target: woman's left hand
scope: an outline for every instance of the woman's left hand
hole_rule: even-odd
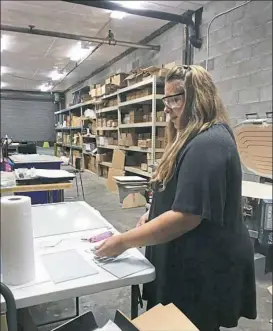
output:
[[[122,235],[119,234],[109,238],[96,248],[95,254],[100,257],[115,257],[121,254],[126,250],[128,249],[124,243],[122,239]]]

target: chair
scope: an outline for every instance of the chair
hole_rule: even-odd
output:
[[[6,303],[6,315],[8,331],[16,331],[18,330],[17,325],[17,313],[15,300],[13,295],[9,288],[4,284],[1,281],[0,286],[0,294],[3,296]]]

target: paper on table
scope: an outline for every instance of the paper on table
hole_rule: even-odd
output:
[[[125,253],[116,258],[95,259],[96,263],[102,268],[118,278],[124,278],[131,275],[142,271],[151,267],[151,265],[147,260],[137,257],[131,255],[127,253]]]
[[[75,250],[64,251],[55,253],[47,254],[41,256],[41,259],[51,278],[54,283],[58,283],[67,281],[79,278],[90,276],[98,273],[98,271],[82,258],[80,254]]]

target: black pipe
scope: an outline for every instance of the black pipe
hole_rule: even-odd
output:
[[[179,23],[187,25],[189,29],[189,38],[192,45],[197,48],[201,48],[202,44],[202,40],[199,37],[199,27],[193,22],[192,17],[195,11],[189,10],[180,15],[164,12],[147,9],[137,9],[127,8],[114,2],[102,0],[101,1],[75,0],[61,0],[70,3],[77,4],[109,10],[114,11],[120,11],[134,15],[140,16],[157,19],[165,20],[166,21]]]

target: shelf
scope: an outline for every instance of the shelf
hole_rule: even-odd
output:
[[[136,146],[125,147],[123,146],[119,146],[119,149],[127,151],[132,151],[146,153],[152,153],[152,149],[150,148],[143,148]]]
[[[139,123],[122,124],[120,125],[119,126],[120,129],[133,128],[150,127],[152,127],[152,122],[141,122]],[[156,122],[155,126],[156,125],[158,127],[163,126],[161,127],[166,127],[167,125],[167,123],[165,122]]]
[[[140,82],[124,88],[119,90],[118,89],[118,94],[123,93],[125,93],[132,90],[142,88],[142,87],[153,83],[153,77],[149,77],[145,78]],[[164,79],[159,77],[156,78],[156,83],[159,84],[164,84]]]
[[[119,149],[127,151],[139,152],[146,153],[152,153],[152,148],[143,148],[136,146],[125,147],[123,146],[119,146]],[[155,152],[158,153],[162,153],[166,150],[164,149],[157,148],[156,150],[155,148]]]
[[[120,147],[115,145],[111,145],[103,146],[97,145],[97,148],[109,149],[113,149],[114,150],[119,148]]]
[[[89,152],[85,151],[82,153],[85,155],[94,156],[96,155],[92,154],[92,152]]]
[[[96,135],[82,135],[83,138],[96,138]]]
[[[99,128],[96,128],[97,131],[101,130],[106,131],[114,131],[118,130],[118,127],[103,127]]]
[[[71,148],[77,150],[82,150],[82,146],[80,146],[72,145]]]
[[[125,171],[131,172],[133,173],[147,177],[152,177],[152,174],[148,172],[144,171],[139,168],[135,167],[125,167]]]
[[[112,167],[112,163],[110,162],[100,162],[99,165],[104,166],[111,168]]]
[[[83,128],[80,126],[76,127],[69,127],[57,128],[54,130],[59,131],[63,131],[76,130],[80,130]]]
[[[90,101],[87,101],[83,103],[78,104],[70,106],[70,107],[63,109],[54,113],[56,115],[65,113],[75,109],[79,108],[89,105],[93,104],[92,105],[98,104],[96,103],[99,103],[93,100],[88,100]]]
[[[126,101],[119,104],[119,107],[125,107],[134,104],[140,104],[145,103],[149,101],[152,101],[154,97],[158,100],[160,100],[165,96],[162,94],[158,94],[154,95],[152,94],[147,96],[146,96],[139,98],[138,98],[131,100]]]
[[[119,94],[119,90],[116,91],[116,92],[106,95],[105,95],[100,99],[103,100],[107,100],[107,99],[115,97]]]
[[[108,107],[96,110],[97,115],[98,114],[110,112],[117,111],[118,109],[118,105],[116,105],[114,106]]]

